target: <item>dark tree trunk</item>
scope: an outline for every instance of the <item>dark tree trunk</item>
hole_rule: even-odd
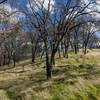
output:
[[[78,50],[76,49],[78,49],[75,43],[74,48],[75,53],[76,55]]]
[[[35,60],[35,55],[32,55],[32,61],[34,64]]]
[[[66,47],[65,50],[65,57],[68,58],[68,47]]]
[[[51,58],[51,65],[54,65],[55,67],[55,56],[57,49],[53,49],[52,51]]]
[[[8,67],[10,63],[10,56],[8,56]]]
[[[69,32],[66,36],[66,38],[64,38],[64,42],[65,52],[65,57],[68,58],[68,52],[70,40],[70,35]]]
[[[63,42],[61,42],[61,50],[63,53],[63,57],[65,57],[65,51],[63,46]]]
[[[87,46],[85,44],[84,50],[84,54],[88,53],[87,52]]]
[[[11,59],[9,50],[8,53],[8,66],[10,63],[10,59]]]
[[[32,41],[32,61],[34,64],[36,55],[37,47],[37,43],[38,43],[37,41],[34,47],[33,43]]]
[[[87,52],[87,43],[83,43],[83,53],[86,54]]]
[[[55,54],[52,54],[51,57],[51,65],[55,65]]]
[[[8,58],[9,60],[8,64],[10,64],[10,57]]]
[[[3,65],[7,64],[6,63],[6,56],[4,54],[3,58],[4,56]]]
[[[32,61],[34,64],[35,60],[35,55],[33,51],[32,52]]]
[[[48,51],[48,47],[46,41],[45,42],[45,46],[46,58],[46,68],[47,80],[50,80],[52,75],[52,65],[50,64]]]
[[[13,58],[14,68],[16,65],[16,55],[14,51]]]
[[[64,57],[68,58],[68,54],[69,42],[69,38],[67,41],[67,45],[66,42],[64,43],[65,47],[65,53]]]
[[[34,64],[35,60],[35,52],[34,54],[35,50],[34,52],[34,47],[32,43],[32,61]]]
[[[59,59],[61,59],[61,56],[60,49],[58,49],[59,55]]]
[[[65,51],[63,51],[63,57],[65,57]]]
[[[49,62],[47,56],[46,58],[46,68],[47,76],[47,80],[50,80],[51,79],[52,71],[52,67]]]

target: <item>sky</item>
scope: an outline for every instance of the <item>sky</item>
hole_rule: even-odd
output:
[[[9,4],[6,3],[1,5],[0,6],[1,9],[2,7],[8,11],[10,13],[13,11],[18,11],[22,9],[22,8],[19,7],[24,7],[22,3],[20,2],[23,1],[28,8],[30,7],[28,3],[28,0],[17,0],[19,5],[22,5],[17,8],[16,9],[16,5],[13,5],[13,9]],[[16,24],[19,19],[24,17],[25,16],[21,13],[18,13],[12,16],[11,17],[11,21],[10,19],[11,23],[15,22]],[[53,9],[52,5],[53,6],[57,3],[61,2],[66,3],[67,0],[51,0],[51,7],[50,9],[51,13],[53,10],[51,9]],[[100,6],[97,6],[91,5],[89,10],[88,8],[87,11],[91,11],[91,9],[95,9],[94,8],[98,10],[99,12],[100,10]],[[44,5],[43,5],[46,10],[47,10],[48,6],[49,0],[45,0]],[[95,14],[91,16],[95,17],[93,18],[100,19],[100,14],[93,13]],[[92,0],[81,0],[84,5],[84,3],[87,4]],[[95,1],[99,4],[100,4],[100,0],[93,0]],[[38,5],[40,4],[36,1],[41,1],[41,2],[44,0],[35,0]],[[34,6],[36,10],[37,12],[38,10],[39,9]],[[8,0],[10,3],[11,5],[11,1],[13,0]],[[17,16],[17,17],[14,16],[18,15]],[[100,35],[100,34],[98,35],[99,37]],[[1,1],[3,0],[0,0]],[[31,10],[30,11],[31,13]]]
[[[17,3],[14,4],[12,8],[9,4],[5,3],[6,4],[0,5],[0,8],[2,8],[2,7],[7,10],[10,14],[12,11],[17,11],[18,10],[19,11],[19,10],[25,9],[24,5],[22,4],[21,1],[24,2],[25,5],[29,8],[30,12],[31,12],[30,6],[29,6],[28,0],[15,0],[15,2],[17,1]],[[52,12],[53,11],[53,7],[52,6],[54,6],[55,4],[60,2],[62,3],[63,2],[64,5],[67,2],[67,0],[51,0],[51,7],[50,7],[50,11]],[[45,0],[43,7],[44,6],[44,8],[47,10],[48,7],[49,0]],[[92,5],[90,6],[90,9],[87,9],[87,11],[91,11],[91,8],[93,9],[93,8],[95,8],[100,11],[100,6],[97,6],[95,7]],[[91,0],[81,0],[83,4],[88,4]],[[100,18],[100,14],[94,14],[94,16],[93,17],[97,18],[97,19]],[[36,4],[38,4],[39,5],[38,1],[40,2],[40,1],[43,2],[43,0],[33,0],[36,1]],[[33,3],[34,8],[36,9],[37,12],[39,9],[36,6],[34,6],[35,4]],[[96,2],[100,4],[100,0],[96,0]],[[10,3],[11,4],[11,1],[14,1],[14,0],[8,0]],[[18,4],[19,6],[16,7],[16,5],[15,4]],[[19,14],[20,17],[22,16],[22,14],[21,15]],[[2,0],[0,0],[1,2]],[[93,0],[94,2],[95,0]],[[75,1],[75,0],[72,0]],[[14,18],[14,15],[13,18]],[[13,9],[12,9],[13,8]],[[17,19],[16,19],[17,20]]]

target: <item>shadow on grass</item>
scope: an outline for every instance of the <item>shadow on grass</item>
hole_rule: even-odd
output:
[[[23,100],[19,98],[23,97],[25,95],[24,92],[27,91],[28,88],[30,88],[34,91],[36,92],[43,91],[43,90],[52,88],[52,85],[57,87],[56,88],[57,90],[57,88],[61,89],[68,85],[72,85],[77,82],[77,78],[80,77],[86,78],[87,79],[94,75],[95,77],[95,75],[99,75],[100,73],[100,71],[95,71],[93,67],[95,66],[93,65],[89,65],[89,64],[87,65],[83,65],[85,66],[81,65],[77,66],[69,65],[63,66],[59,66],[55,68],[54,67],[53,73],[52,71],[53,76],[59,76],[53,80],[52,81],[53,84],[51,85],[45,86],[43,87],[42,85],[47,81],[46,78],[46,73],[44,69],[43,68],[39,69],[38,70],[38,71],[31,73],[30,72],[27,76],[27,78],[20,78],[13,80],[15,79],[11,80],[1,81],[0,84],[0,89],[2,89],[6,91],[6,93],[11,100]],[[40,63],[41,62],[37,63],[36,64],[37,67],[38,65],[43,63],[44,62]],[[59,77],[63,74],[66,76],[63,77]],[[23,72],[13,72],[16,73],[25,73]],[[25,91],[22,93],[20,92]]]
[[[63,82],[64,84],[64,82],[68,84],[74,84],[72,83],[76,82],[77,78],[81,77],[87,79],[93,78],[91,77],[94,76],[99,76],[100,75],[100,71],[99,70],[95,70],[94,67],[98,66],[97,65],[92,65],[88,64],[84,65],[74,66],[70,65],[62,66],[57,66],[62,69],[57,69],[53,70],[52,74],[53,72],[53,76],[59,76],[59,78],[54,81]],[[63,73],[64,75],[65,73],[66,77],[60,79],[60,77]],[[70,78],[70,82],[69,80]],[[69,81],[66,81],[67,80]]]
[[[0,89],[5,90],[7,94],[11,100],[19,100],[21,99],[17,99],[22,95],[21,91],[24,91],[28,89],[28,88],[32,88],[33,90],[37,92],[46,88],[48,87],[42,88],[41,85],[42,84],[45,82],[46,82],[45,72],[43,71],[44,72],[40,71],[40,72],[32,73],[28,75],[28,78],[24,78],[26,79],[22,78],[13,80],[1,81],[0,84]]]

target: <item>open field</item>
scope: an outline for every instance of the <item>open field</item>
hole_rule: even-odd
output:
[[[38,58],[36,59],[36,63],[32,64],[30,59],[18,63],[16,67],[14,68],[12,65],[8,67],[9,66],[0,67],[0,100],[100,100],[100,50],[94,50],[90,51],[90,49],[87,55],[82,55],[84,54],[80,53],[76,55],[72,53],[69,53],[69,58],[67,59],[62,57],[60,60],[57,53],[56,58],[56,65],[57,66],[53,67],[52,78],[50,81],[47,81],[46,78],[45,61],[45,59],[44,57],[41,61],[40,58]]]

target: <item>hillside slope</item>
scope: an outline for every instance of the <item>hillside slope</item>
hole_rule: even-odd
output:
[[[9,68],[8,66],[0,67],[0,100],[100,100],[100,50],[95,50],[91,51],[88,51],[90,52],[86,55],[81,54],[76,55],[72,53],[71,52],[68,59],[62,57],[60,60],[57,53],[56,58],[56,65],[53,69],[52,75],[52,79],[49,81],[46,80],[45,61],[45,56],[41,61],[40,58],[38,58],[36,59],[36,63],[32,64],[30,59],[28,60],[23,61],[17,64],[16,68],[15,68],[11,65]]]

